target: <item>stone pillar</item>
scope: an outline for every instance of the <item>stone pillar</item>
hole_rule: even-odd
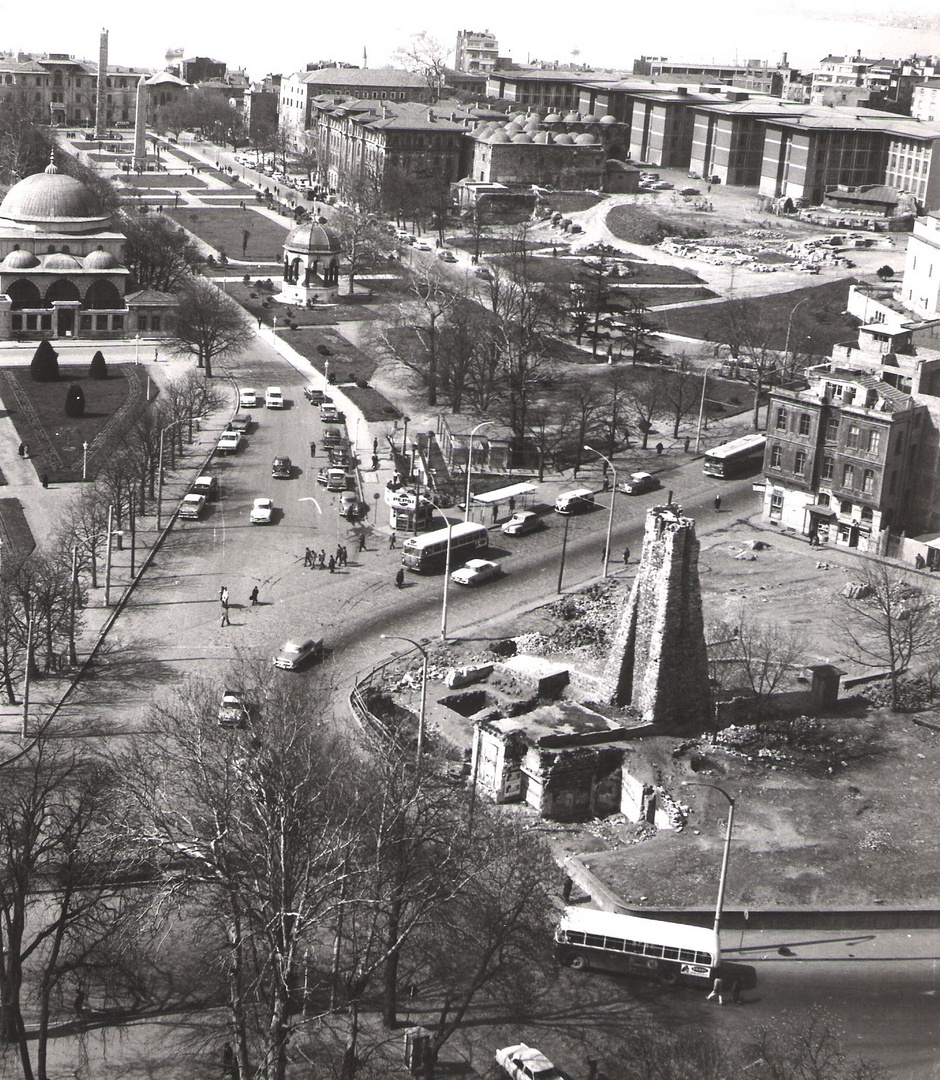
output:
[[[106,91],[108,64],[108,33],[107,29],[102,29],[99,42],[99,53],[98,70],[96,84],[95,113],[95,139],[102,140],[107,136]]]
[[[604,677],[609,702],[619,706],[632,705],[645,719],[666,731],[695,729],[712,722],[712,710],[698,567],[699,545],[692,520],[682,516],[680,506],[657,506],[648,511],[640,567],[611,648]]]
[[[147,99],[148,91],[145,76],[141,75],[138,83],[137,90],[135,117],[135,133],[133,167],[137,170],[145,171],[147,163],[146,138],[147,111]]]
[[[5,341],[9,341],[13,338],[12,327],[12,302],[9,296],[0,292],[0,340]]]

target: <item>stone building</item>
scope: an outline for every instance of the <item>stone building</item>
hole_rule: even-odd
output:
[[[477,73],[488,73],[496,67],[499,59],[497,37],[488,30],[480,31],[460,30],[457,35],[454,66],[458,72]]]
[[[125,236],[114,228],[111,215],[103,209],[94,193],[78,180],[59,172],[51,162],[44,172],[29,176],[12,186],[0,204],[0,339],[55,337],[117,338],[136,328],[128,325],[128,310],[124,297],[129,271],[123,264]]]
[[[639,571],[611,647],[605,674],[606,692],[611,703],[620,706],[631,705],[658,733],[695,729],[711,723],[712,711],[698,565],[699,545],[692,520],[681,516],[681,508],[673,505],[654,507],[648,511]]]

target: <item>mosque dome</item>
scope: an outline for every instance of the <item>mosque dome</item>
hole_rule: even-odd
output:
[[[562,145],[571,145],[575,142],[572,136],[563,132],[555,136],[555,143]]]
[[[572,111],[564,117],[565,122],[578,122],[582,119],[580,113],[576,111]]]
[[[618,122],[616,118],[610,114],[606,114],[600,117],[599,123],[607,125],[608,124],[614,124]]]
[[[544,119],[544,123],[554,123],[562,121],[562,117],[559,113],[551,112]]]
[[[16,249],[7,254],[1,265],[3,270],[22,270],[31,269],[40,265],[39,260],[35,255],[28,251],[20,249]]]
[[[119,265],[117,259],[109,252],[100,248],[85,256],[82,261],[83,265],[86,269],[99,270],[109,270],[115,268]]]
[[[578,135],[574,138],[574,143],[577,145],[597,145],[598,141],[594,135],[587,132],[585,132]]]
[[[47,255],[44,260],[44,269],[49,270],[62,270],[73,271],[82,269],[82,263],[75,256],[62,252]]]
[[[551,136],[549,132],[545,130],[542,130],[535,134],[532,141],[535,143],[546,144],[551,141]]]
[[[291,231],[286,240],[284,246],[289,251],[300,253],[339,253],[341,249],[340,240],[336,233],[330,229],[316,222],[307,222],[296,227]]]
[[[44,231],[75,231],[104,227],[110,222],[110,216],[102,207],[95,193],[79,180],[58,171],[51,162],[44,171],[27,177],[15,184],[7,193],[0,205],[0,218],[19,224],[37,227]]]
[[[532,143],[533,139],[530,133],[524,132],[513,135],[511,141],[514,143]]]
[[[505,129],[498,129],[487,139],[491,143],[509,143],[511,140]]]

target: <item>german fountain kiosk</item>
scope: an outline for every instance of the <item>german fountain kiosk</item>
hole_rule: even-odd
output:
[[[330,229],[316,222],[306,222],[295,227],[288,235],[284,245],[283,281],[279,298],[283,302],[308,307],[318,303],[332,303],[337,300],[339,289],[339,266],[341,246],[338,236]]]

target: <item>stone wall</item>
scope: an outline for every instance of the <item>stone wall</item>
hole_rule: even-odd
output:
[[[681,507],[662,506],[649,509],[639,571],[612,644],[604,676],[607,701],[618,706],[632,705],[659,732],[696,729],[711,722],[712,713],[698,566],[699,545],[692,520],[681,516]]]

